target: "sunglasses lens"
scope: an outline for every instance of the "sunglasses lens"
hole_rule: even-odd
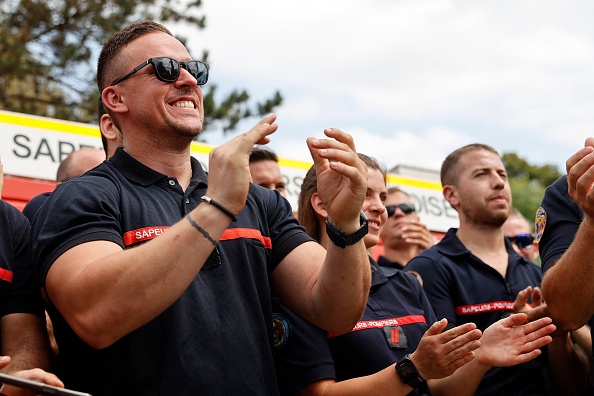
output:
[[[406,203],[405,203],[398,205],[398,206],[403,213],[408,214],[415,212],[415,208],[412,204]]]
[[[405,214],[409,214],[415,212],[415,206],[409,203],[402,203],[404,204],[386,206],[386,210],[388,215],[388,217],[392,217],[397,209],[399,209]]]
[[[152,64],[153,62],[156,77],[160,80],[164,82],[173,82],[177,80],[179,76],[180,72],[180,66],[177,60],[170,58],[163,57],[159,58],[154,58]]]
[[[514,240],[518,247],[524,249],[533,245],[534,239],[531,234],[520,234],[514,238]]]
[[[197,80],[197,85],[205,85],[208,80],[208,67],[204,63],[197,61],[191,61],[186,63],[186,68],[191,75]]]

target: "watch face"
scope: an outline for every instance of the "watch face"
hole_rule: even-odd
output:
[[[408,378],[415,375],[414,369],[411,368],[409,362],[410,361],[403,361],[400,367],[402,369],[400,370],[402,375],[406,378]]]
[[[423,381],[420,377],[416,368],[411,360],[407,357],[402,358],[396,365],[396,370],[399,376],[404,383],[414,388],[416,388],[421,385]]]

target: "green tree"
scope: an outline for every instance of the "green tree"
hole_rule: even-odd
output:
[[[96,59],[101,46],[113,33],[132,21],[150,19],[166,23],[184,23],[197,29],[205,28],[205,16],[200,14],[201,0],[2,0],[0,4],[0,108],[7,110],[82,122],[96,122],[96,103],[99,94],[95,85]],[[217,93],[217,85],[209,83],[204,90],[205,118],[205,129],[220,122],[224,132],[233,130],[242,118],[270,113],[283,99],[278,91],[269,98],[260,103],[251,104],[248,92],[240,88],[228,93]],[[203,59],[207,61],[208,53],[204,52]],[[178,37],[183,43],[187,40],[182,37]]]
[[[525,217],[532,221],[544,195],[545,189],[561,176],[561,173],[555,165],[547,164],[539,166],[530,163],[513,152],[502,154],[502,161],[506,168],[509,178],[513,199],[513,206],[517,208]]]

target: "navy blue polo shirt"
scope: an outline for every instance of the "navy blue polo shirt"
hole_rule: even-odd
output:
[[[29,313],[44,316],[41,300],[39,284],[36,280],[29,254],[29,237],[30,229],[29,222],[18,209],[4,201],[0,200],[0,317],[6,315],[14,313]]]
[[[30,200],[28,202],[23,209],[23,212],[22,212],[31,224],[33,221],[33,219],[38,210],[43,204],[47,199],[47,197],[52,193],[48,192],[44,192],[34,197]]]
[[[288,394],[315,381],[330,378],[340,381],[373,374],[395,363],[406,354],[414,352],[427,329],[436,321],[433,310],[416,277],[396,269],[379,267],[370,257],[372,273],[372,283],[366,308],[362,317],[350,333],[340,335],[326,332],[310,324],[290,310],[279,300],[275,298],[273,307],[275,322],[275,349],[277,360],[277,373],[282,394]],[[410,395],[417,395],[418,391],[413,391]],[[369,394],[374,394],[373,389],[369,389]]]
[[[379,256],[377,262],[380,266],[390,268],[394,268],[402,270],[404,270],[405,266],[398,262],[395,262],[391,261],[384,256]]]
[[[60,377],[68,387],[98,395],[232,395],[261,395],[278,393],[272,353],[272,318],[269,276],[283,258],[298,245],[311,240],[293,216],[289,203],[277,193],[251,184],[247,200],[243,210],[225,232],[216,250],[186,290],[172,306],[150,322],[102,350],[93,349],[78,337],[51,303],[49,309],[60,351],[58,367]],[[119,149],[112,158],[82,176],[60,184],[39,210],[33,225],[33,258],[44,285],[49,268],[58,257],[69,249],[82,243],[99,240],[111,241],[126,249],[132,248],[161,234],[185,216],[200,203],[200,197],[206,192],[207,176],[196,159],[192,158],[192,179],[184,193],[176,180],[150,169]]]
[[[456,236],[457,229],[451,228],[440,242],[419,254],[407,264],[406,269],[417,272],[423,278],[423,288],[432,304],[438,318],[448,318],[448,329],[469,322],[475,323],[481,331],[505,316],[509,316],[513,311],[513,304],[519,292],[528,286],[540,286],[541,278],[540,268],[535,264],[528,261],[515,252],[509,240],[505,240],[508,257],[508,265],[505,279],[498,271],[483,262],[469,251]],[[526,394],[537,395],[544,394],[543,383],[543,370],[546,358],[542,355],[530,362],[520,365],[504,368],[495,368],[487,372],[475,395],[513,395]]]
[[[584,215],[581,209],[569,195],[566,176],[562,176],[546,190],[540,207],[537,212],[536,220],[537,226],[537,241],[539,245],[539,252],[541,259],[543,273],[551,268],[572,243],[574,238],[583,219]],[[594,315],[589,322],[592,336],[594,339]],[[585,279],[584,282],[590,282],[594,280]]]

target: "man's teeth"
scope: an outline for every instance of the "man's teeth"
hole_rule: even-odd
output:
[[[180,102],[175,102],[173,106],[176,107],[183,107],[194,108],[194,106],[193,102],[189,101],[182,101]]]

